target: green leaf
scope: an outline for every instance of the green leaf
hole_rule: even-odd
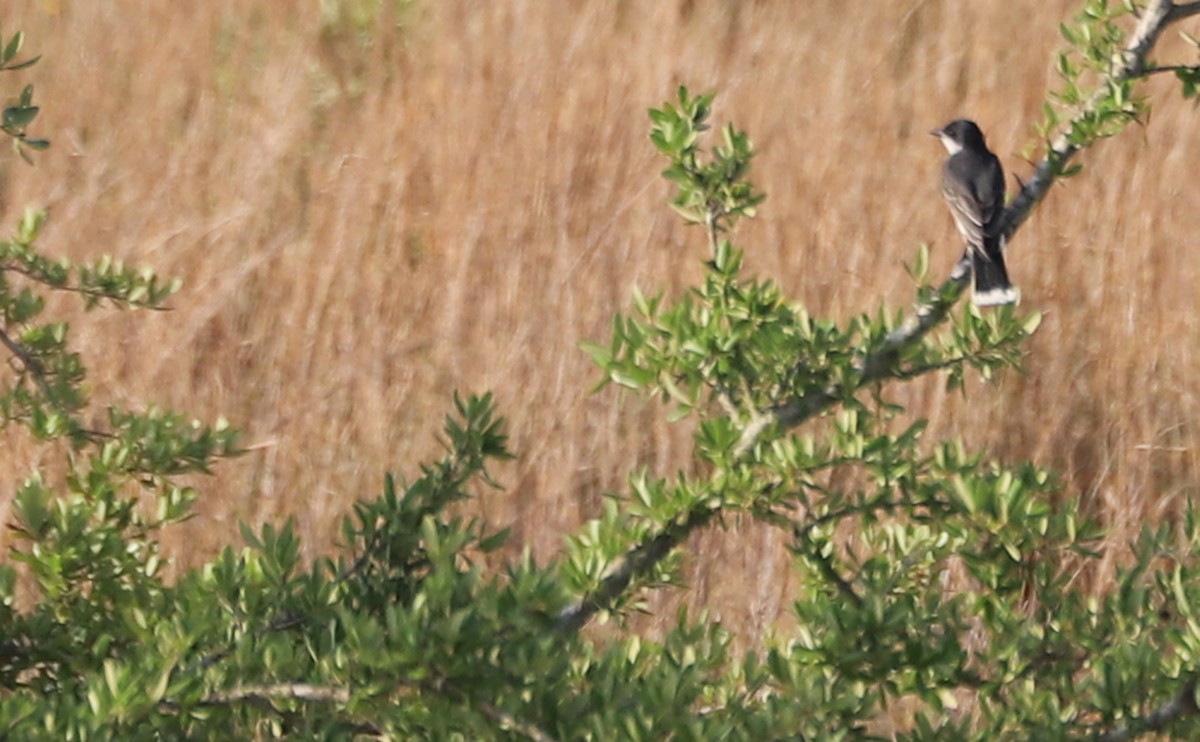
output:
[[[602,368],[607,368],[611,363],[613,359],[612,353],[609,347],[586,341],[579,342],[580,349],[590,356],[595,364]]]
[[[13,506],[14,512],[23,532],[29,537],[39,537],[45,530],[49,523],[49,493],[45,488],[39,474],[28,479],[18,490],[14,499]]]
[[[0,64],[5,65],[18,54],[23,44],[24,38],[23,32],[17,31],[11,38],[9,42],[5,47],[0,55]]]
[[[646,388],[653,384],[655,377],[653,372],[645,369],[633,367],[624,367],[610,370],[610,376],[616,384],[635,390]]]
[[[490,553],[495,551],[502,547],[508,540],[511,535],[512,527],[506,527],[482,539],[478,543],[478,548],[485,553]]]
[[[1021,321],[1021,327],[1025,335],[1033,335],[1040,326],[1043,319],[1043,314],[1039,311],[1033,311]]]
[[[12,132],[23,132],[26,127],[35,119],[39,112],[39,107],[7,107],[3,111],[1,124],[5,130]]]
[[[38,55],[22,62],[6,65],[2,68],[9,71],[18,71],[33,66],[41,59],[41,55]]]
[[[908,274],[916,283],[921,284],[925,282],[928,276],[929,264],[929,248],[928,244],[922,243],[918,249],[916,259],[911,265],[905,261],[904,265],[905,269]]]

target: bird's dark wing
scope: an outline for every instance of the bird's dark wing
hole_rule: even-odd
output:
[[[969,247],[978,251],[983,249],[985,217],[980,203],[968,183],[953,177],[948,168],[943,181],[943,195],[949,207],[958,230]]]
[[[997,159],[989,153],[982,158],[966,151],[948,158],[943,171],[942,191],[960,233],[969,247],[981,254],[985,253],[985,237],[994,237],[999,224],[1004,204],[1004,185],[1003,174]]]
[[[997,157],[989,151],[985,159],[986,166],[983,175],[976,184],[976,194],[981,205],[981,217],[985,234],[990,238],[998,237],[1001,221],[1005,206],[1005,180],[1002,167]]]

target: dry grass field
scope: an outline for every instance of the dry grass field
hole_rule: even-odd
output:
[[[737,236],[752,272],[773,278],[814,314],[845,318],[880,304],[908,305],[914,292],[901,264],[925,241],[943,271],[958,257],[959,243],[936,186],[943,150],[925,132],[957,116],[977,119],[1012,177],[1031,171],[1019,153],[1030,142],[1073,0],[839,2],[835,1],[545,0],[229,0],[213,2],[6,0],[0,21],[6,32],[22,28],[43,62],[3,85],[34,81],[43,112],[34,133],[54,141],[32,169],[11,156],[0,159],[0,224],[9,231],[24,205],[44,206],[52,216],[41,247],[77,258],[106,252],[185,280],[171,313],[71,315],[97,404],[159,402],[204,418],[226,415],[256,449],[200,483],[199,516],[176,534],[171,552],[191,564],[238,540],[235,523],[295,516],[313,556],[335,544],[340,516],[356,498],[377,494],[384,471],[406,472],[437,450],[434,436],[453,390],[495,390],[520,458],[496,473],[507,489],[486,494],[477,506],[490,521],[515,525],[515,543],[546,559],[635,464],[666,475],[687,464],[688,432],[610,391],[588,394],[598,375],[576,344],[606,337],[613,312],[629,310],[632,286],[677,292],[699,276],[705,241],[670,213],[644,114],[681,84],[719,91],[716,117],[746,128],[760,151],[753,176],[769,199]],[[1065,492],[1111,526],[1114,552],[1144,523],[1172,517],[1196,491],[1200,429],[1200,195],[1200,115],[1165,77],[1152,81],[1152,121],[1084,154],[1084,174],[1056,189],[1014,241],[1008,262],[1028,307],[1045,311],[1045,323],[1028,348],[1027,371],[949,395],[935,379],[898,392],[914,414],[931,418],[930,436],[956,435],[1004,460],[1030,459],[1062,473]],[[776,536],[737,522],[696,539],[691,600],[752,633],[786,614],[787,558]],[[37,449],[6,440],[0,481],[15,482],[40,460]],[[1173,36],[1162,43],[1160,59],[1185,53]],[[9,483],[0,493],[0,520],[8,520]]]

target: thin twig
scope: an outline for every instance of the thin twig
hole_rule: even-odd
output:
[[[1072,120],[1080,121],[1090,117],[1109,94],[1111,87],[1146,74],[1145,64],[1149,54],[1162,32],[1168,25],[1200,12],[1200,1],[1175,6],[1170,0],[1152,0],[1143,11],[1134,30],[1110,73],[1096,86],[1096,91]],[[1068,128],[1051,143],[1049,150],[1037,167],[1033,178],[1024,184],[1005,213],[1003,219],[1003,234],[1006,244],[1028,217],[1033,207],[1043,199],[1063,168],[1078,152],[1080,147],[1070,141],[1069,133],[1072,127]]]
[[[49,403],[53,398],[53,393],[46,379],[44,368],[40,360],[35,357],[22,345],[11,338],[4,330],[0,328],[0,344],[4,345],[12,355],[18,359],[40,389]]]
[[[1142,73],[1147,76],[1155,74],[1179,72],[1181,71],[1192,72],[1196,72],[1200,71],[1200,66],[1182,65],[1162,65],[1148,68]]]
[[[171,307],[153,304],[143,301],[132,301],[118,294],[79,285],[54,285],[35,272],[24,267],[19,264],[15,263],[1,266],[0,270],[15,273],[41,284],[50,290],[79,295],[98,302],[106,299],[118,304],[126,304],[131,307],[153,311],[166,312],[173,311]]]

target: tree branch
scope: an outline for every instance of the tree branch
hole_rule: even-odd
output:
[[[1152,0],[1143,11],[1134,30],[1110,73],[1097,84],[1095,92],[1071,121],[1082,121],[1093,115],[1107,96],[1111,87],[1145,75],[1147,57],[1165,28],[1173,23],[1200,12],[1200,1],[1177,5],[1169,0]],[[1049,150],[1037,167],[1033,178],[1025,183],[1004,214],[1003,237],[1007,243],[1029,216],[1034,206],[1042,200],[1062,169],[1079,150],[1079,146],[1069,140],[1070,126],[1052,142]]]
[[[719,508],[706,505],[696,505],[682,522],[673,522],[657,535],[627,552],[617,567],[602,579],[598,587],[562,611],[556,622],[556,629],[561,632],[576,632],[589,622],[599,611],[605,608],[630,585],[634,578],[646,574],[694,531],[706,524],[719,512]]]
[[[350,696],[350,688],[342,686],[322,686],[306,683],[277,683],[273,684],[242,686],[212,695],[202,701],[202,705],[218,705],[249,701],[274,700],[293,700],[309,702],[329,702],[341,704],[349,703]]]
[[[502,728],[514,731],[526,737],[534,742],[556,742],[553,737],[535,725],[521,721],[509,713],[499,709],[486,702],[480,702],[476,706],[485,717]]]
[[[947,279],[937,290],[933,298],[917,307],[902,323],[889,334],[883,344],[858,362],[859,375],[851,386],[834,385],[820,393],[791,400],[763,411],[754,413],[745,426],[734,453],[737,458],[744,457],[767,429],[773,425],[785,430],[793,428],[810,419],[846,396],[883,378],[894,366],[902,349],[919,340],[944,320],[966,286],[969,274],[961,260]]]
[[[34,270],[25,267],[15,262],[0,266],[0,271],[13,272],[54,291],[78,295],[98,302],[106,299],[118,305],[123,304],[134,308],[165,312],[172,311],[170,307],[149,303],[145,300],[132,301],[118,293],[110,292],[78,285],[56,284]]]
[[[1136,728],[1126,727],[1111,731],[1098,737],[1099,742],[1125,742],[1141,736],[1146,733],[1162,731],[1168,724],[1185,715],[1195,714],[1200,710],[1197,706],[1195,698],[1197,687],[1197,679],[1192,679],[1186,683],[1180,693],[1146,716]],[[1200,3],[1192,4],[1200,7]]]
[[[288,700],[310,703],[331,703],[344,706],[351,701],[351,689],[347,686],[326,686],[300,682],[294,683],[275,683],[239,686],[230,690],[216,693],[200,701],[200,706],[214,706],[247,703],[273,707],[275,701]],[[536,742],[555,742],[554,738],[534,724],[527,723],[485,701],[474,703],[479,713],[489,721],[504,729],[514,731]],[[385,735],[384,730],[371,723],[349,722],[355,734],[381,737]],[[160,705],[166,712],[177,713],[180,709],[180,704],[166,699]],[[445,690],[421,683],[420,689],[446,696]]]
[[[1200,71],[1200,66],[1184,65],[1166,65],[1150,67],[1143,71],[1146,76],[1154,74],[1182,72],[1193,72]]]
[[[4,330],[0,328],[0,341],[11,354],[19,360],[26,371],[34,380],[48,403],[53,399],[53,393],[46,379],[44,367],[38,359],[30,353],[20,344],[12,339]]]
[[[1168,14],[1167,23],[1174,23],[1195,15],[1200,15],[1200,1],[1195,2],[1183,3],[1173,5]]]

